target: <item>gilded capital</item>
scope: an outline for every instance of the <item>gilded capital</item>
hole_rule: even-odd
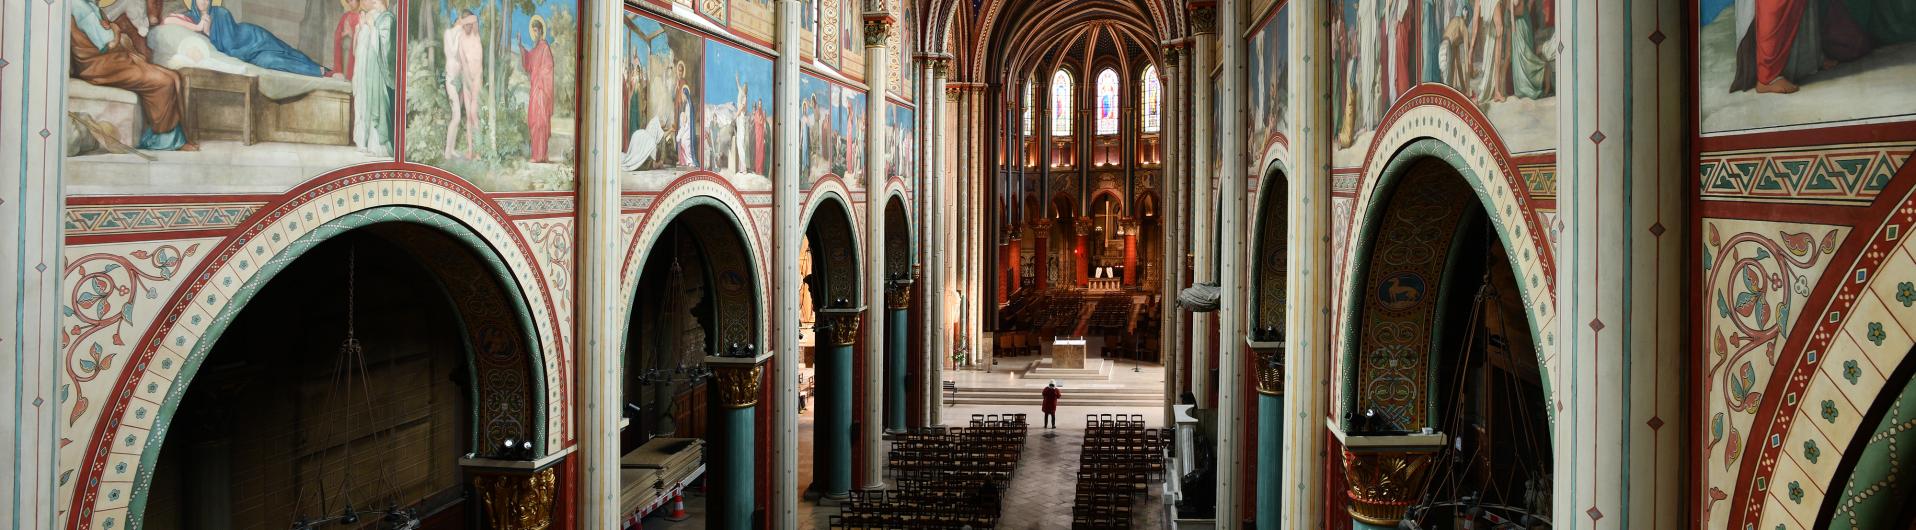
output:
[[[939,78],[946,78],[949,74],[949,59],[944,57],[935,57],[935,58],[926,59],[932,69],[932,76]]]
[[[757,404],[759,397],[763,363],[754,363],[747,365],[740,363],[713,366],[713,374],[720,400],[726,408],[737,409],[751,407]]]
[[[912,282],[908,281],[901,281],[897,282],[889,282],[886,288],[886,304],[889,309],[905,309],[909,308]]]
[[[864,20],[864,42],[866,47],[880,47],[885,46],[892,30],[893,22],[887,17],[871,17]]]
[[[1267,395],[1280,396],[1284,394],[1284,351],[1280,348],[1253,348],[1258,385],[1258,393]]]
[[[1089,216],[1076,218],[1074,222],[1075,233],[1080,236],[1086,236],[1091,233],[1095,223],[1093,219]]]
[[[1167,46],[1162,48],[1161,55],[1164,68],[1168,69],[1177,67],[1179,60],[1179,52],[1177,47],[1173,46]]]
[[[552,467],[527,474],[488,473],[475,475],[472,480],[485,511],[490,528],[502,530],[544,530],[552,526],[553,505],[556,489],[556,473]]]
[[[1344,455],[1349,502],[1346,510],[1356,520],[1367,524],[1395,528],[1405,516],[1410,505],[1418,499],[1435,454],[1430,450],[1390,450],[1374,452],[1356,452],[1345,450]]]
[[[860,323],[860,311],[819,311],[818,320],[830,328],[832,344],[840,346],[851,346],[856,344]]]

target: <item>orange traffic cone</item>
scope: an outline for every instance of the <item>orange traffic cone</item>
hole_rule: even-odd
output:
[[[687,520],[689,517],[684,508],[683,496],[682,493],[675,493],[672,503],[672,512],[665,517],[666,520],[675,522]]]

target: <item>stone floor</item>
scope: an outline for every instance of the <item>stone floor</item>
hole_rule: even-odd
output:
[[[1005,496],[1001,530],[1063,529],[1070,527],[1076,472],[1083,441],[1086,413],[1101,412],[1143,415],[1148,427],[1162,428],[1163,409],[1155,407],[1064,407],[1060,409],[1056,429],[1039,429],[1041,414],[1037,407],[1003,406],[954,406],[944,409],[943,416],[947,424],[958,425],[968,422],[971,414],[1026,413],[1033,423],[1017,473]],[[669,522],[658,516],[648,517],[642,524],[649,529],[704,529],[704,497],[689,490],[686,499],[687,521]],[[1134,529],[1162,529],[1160,488],[1154,485],[1148,498],[1135,507]],[[812,417],[809,411],[799,417],[800,463],[798,473],[800,487],[811,482],[810,462]],[[823,529],[828,516],[838,513],[838,508],[816,506],[808,501],[799,503],[800,528],[805,529]]]

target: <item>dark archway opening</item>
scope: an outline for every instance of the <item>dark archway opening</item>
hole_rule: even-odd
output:
[[[1536,345],[1508,251],[1465,177],[1443,159],[1428,157],[1406,164],[1376,205],[1377,215],[1351,302],[1358,325],[1352,355],[1357,380],[1347,383],[1353,405],[1345,427],[1350,434],[1397,435],[1436,432],[1447,437],[1432,459],[1406,517],[1429,529],[1455,528],[1464,514],[1489,514],[1511,521],[1549,517],[1553,470],[1549,418]]]
[[[413,509],[425,528],[468,528],[478,524],[480,512],[458,458],[479,449],[473,421],[482,412],[474,406],[473,341],[458,306],[432,268],[416,258],[427,249],[406,247],[373,233],[451,240],[428,229],[390,224],[347,233],[313,247],[264,285],[226,329],[198,369],[177,410],[156,465],[143,527],[159,529],[285,528],[301,521],[337,515],[343,510]],[[364,353],[361,359],[342,354],[342,345],[350,325]],[[493,328],[499,341],[524,341],[523,328]],[[347,528],[373,528],[382,523],[376,515],[363,515]],[[533,436],[530,424],[507,427],[518,441]]]

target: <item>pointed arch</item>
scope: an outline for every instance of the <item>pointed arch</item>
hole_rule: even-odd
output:
[[[1095,134],[1100,135],[1116,135],[1119,128],[1119,107],[1121,87],[1120,77],[1114,69],[1107,67],[1097,74],[1095,87],[1096,103]]]
[[[1161,133],[1162,113],[1162,84],[1155,64],[1146,64],[1140,79],[1140,97],[1139,101],[1141,130],[1145,133]]]
[[[1072,121],[1074,108],[1073,99],[1075,91],[1071,74],[1066,69],[1060,68],[1054,72],[1051,82],[1051,135],[1056,136],[1067,136],[1071,134],[1073,125]]]

